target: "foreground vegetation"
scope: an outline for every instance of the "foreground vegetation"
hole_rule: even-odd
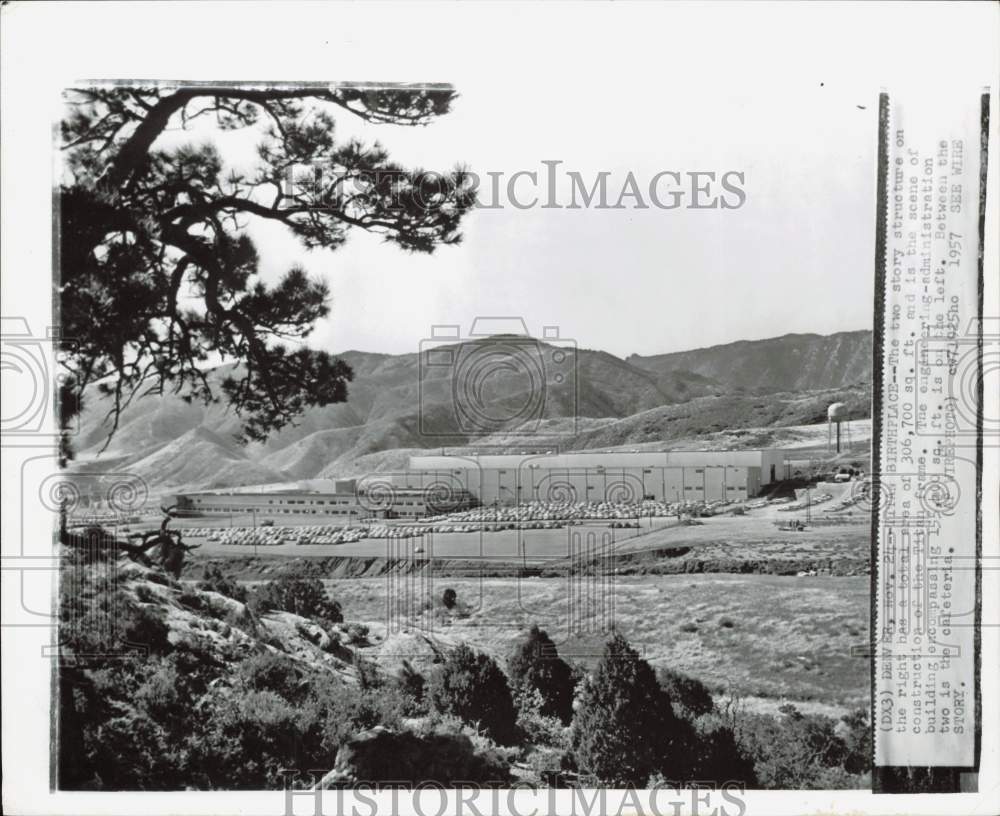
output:
[[[655,781],[734,780],[753,788],[863,787],[870,754],[867,713],[862,709],[840,720],[786,706],[776,714],[751,713],[735,698],[718,699],[699,681],[675,670],[654,670],[620,633],[612,632],[590,665],[567,661],[545,631],[534,625],[522,632],[505,655],[495,655],[461,642],[443,645],[440,657],[425,671],[405,661],[393,671],[369,658],[372,634],[314,578],[287,576],[248,588],[213,568],[198,585],[176,581],[157,568],[133,567],[109,581],[114,564],[84,561],[78,553],[62,583],[63,658],[59,675],[59,785],[66,789],[248,789],[281,787],[285,770],[338,769],[340,781],[350,780],[346,747],[378,727],[411,737],[418,749],[413,783],[432,779],[446,785],[469,775],[429,756],[441,735],[461,737],[476,755],[480,782],[509,785],[512,778],[538,785],[596,784],[645,786]],[[439,596],[442,614],[469,614],[461,588],[450,587]]]
[[[870,592],[868,577],[810,577],[720,574],[675,575],[617,576],[594,591],[592,600],[614,596],[614,623],[653,665],[672,668],[704,680],[714,693],[806,701],[847,709],[868,704],[869,696],[868,662],[852,648],[867,643]],[[562,651],[592,669],[603,649],[603,632],[569,627],[567,579],[467,577],[434,581],[455,588],[462,601],[462,614],[439,615],[433,622],[418,614],[404,621],[416,631],[430,630],[503,656],[533,623],[545,628]],[[326,587],[356,619],[384,621],[387,592],[398,590],[402,583],[391,577],[325,580]]]

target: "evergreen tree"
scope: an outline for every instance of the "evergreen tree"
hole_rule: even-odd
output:
[[[243,440],[261,441],[299,416],[305,408],[345,401],[352,371],[346,362],[300,343],[329,311],[328,283],[294,266],[272,284],[261,279],[261,259],[247,229],[251,222],[281,227],[308,249],[338,250],[352,230],[374,232],[406,251],[426,253],[460,240],[459,223],[476,199],[466,171],[432,173],[401,167],[380,144],[335,138],[336,114],[381,124],[425,125],[448,112],[456,93],[448,86],[389,89],[303,86],[289,88],[149,85],[77,88],[66,92],[67,111],[61,129],[66,160],[60,200],[60,311],[63,335],[74,340],[61,362],[67,373],[61,384],[60,409],[64,429],[82,408],[81,393],[90,384],[109,399],[108,442],[123,410],[136,396],[173,391],[190,400],[227,402],[241,419]],[[259,140],[255,167],[231,167],[211,139],[178,144],[159,138],[168,131],[184,130],[204,117],[214,119],[217,132],[242,130]],[[205,374],[205,363],[217,358],[236,363],[220,381]]]
[[[514,740],[516,718],[512,696],[505,675],[495,661],[487,655],[475,651],[463,643],[451,652],[443,664],[432,673],[428,690],[431,703],[438,712],[454,715],[468,723],[482,729],[490,737],[500,743],[509,744]]]
[[[624,637],[616,633],[606,643],[602,658],[595,671],[585,682],[572,728],[571,745],[580,774],[593,776],[603,785],[626,786],[643,786],[655,772],[670,780],[684,767],[683,753],[687,748],[682,737],[682,730],[672,711],[670,701],[657,682],[653,669],[630,646]]]
[[[571,667],[559,657],[557,648],[545,631],[533,624],[525,638],[516,643],[508,662],[508,671],[515,693],[533,689],[538,691],[542,699],[541,716],[555,717],[568,724],[572,717],[573,696],[575,684]]]
[[[694,678],[677,671],[664,667],[657,672],[657,678],[661,687],[670,698],[677,714],[688,719],[693,720],[703,715],[713,712],[715,706],[711,692],[705,684]]]

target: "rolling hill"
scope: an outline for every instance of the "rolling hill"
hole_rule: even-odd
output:
[[[355,370],[347,403],[307,410],[295,426],[283,429],[263,444],[239,445],[235,440],[239,418],[219,404],[189,404],[174,394],[136,400],[126,409],[106,450],[108,429],[107,406],[94,394],[87,394],[75,444],[78,467],[126,469],[156,488],[186,489],[259,484],[341,476],[404,467],[410,451],[431,448],[481,446],[510,451],[531,444],[575,450],[697,439],[732,429],[780,427],[821,421],[830,402],[845,401],[855,417],[868,416],[871,332],[849,332],[828,336],[798,335],[625,360],[602,351],[581,349],[562,357],[557,347],[521,338],[499,336],[445,347],[444,364],[430,365],[427,357],[349,351],[339,355]],[[215,381],[232,371],[233,366],[221,366],[209,374]]]
[[[791,334],[776,338],[756,341],[742,341],[700,349],[645,357],[634,355],[627,358],[628,363],[654,373],[660,373],[681,369],[725,383],[731,388],[740,387],[763,393],[782,391],[828,389],[871,381],[872,332],[863,330],[825,336],[810,334]]]

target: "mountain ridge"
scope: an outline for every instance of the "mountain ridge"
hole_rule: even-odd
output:
[[[855,330],[825,336],[811,333],[792,333],[773,338],[751,341],[746,340],[708,347],[648,356],[630,355],[625,362],[653,371],[681,369],[725,382],[731,386],[753,387],[760,392],[800,389],[805,390],[847,385],[846,376],[860,375],[855,381],[870,380],[872,334],[870,330]],[[751,361],[767,356],[769,362],[763,369]],[[802,360],[812,358],[812,365],[802,365]]]
[[[400,467],[411,450],[484,446],[521,448],[525,439],[570,450],[695,438],[732,428],[775,427],[820,421],[830,401],[846,402],[854,416],[867,416],[870,397],[871,333],[862,331],[829,335],[797,334],[658,355],[621,357],[600,350],[576,349],[572,360],[553,357],[559,346],[518,336],[519,350],[499,358],[506,363],[520,355],[521,366],[492,365],[490,354],[508,338],[485,338],[445,345],[454,364],[430,366],[416,353],[396,355],[351,350],[338,355],[355,369],[347,403],[307,409],[297,422],[260,444],[237,445],[239,418],[222,404],[186,404],[178,394],[134,401],[124,412],[106,453],[107,405],[94,393],[87,394],[76,443],[78,459],[92,469],[106,462],[138,474],[152,486],[181,489],[234,486],[349,475],[369,470]],[[235,367],[231,363],[212,370],[208,376],[216,382]]]

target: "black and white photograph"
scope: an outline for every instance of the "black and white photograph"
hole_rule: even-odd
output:
[[[986,4],[595,4],[13,3],[3,5],[3,696],[4,810],[14,813],[465,813],[713,813],[972,812],[998,802],[996,709],[997,409],[996,111],[997,7]]]

